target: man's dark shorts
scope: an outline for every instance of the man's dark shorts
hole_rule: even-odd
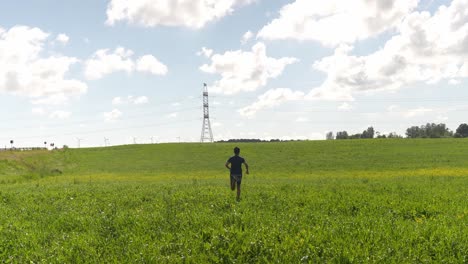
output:
[[[238,185],[240,185],[242,180],[242,175],[240,174],[231,174],[231,181],[235,181]]]

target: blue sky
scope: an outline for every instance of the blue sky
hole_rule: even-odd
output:
[[[259,0],[187,1],[156,0],[128,1],[123,0],[43,1],[20,0],[3,2],[0,9],[0,146],[8,145],[12,138],[17,146],[40,146],[45,141],[75,147],[81,138],[81,146],[102,146],[106,137],[111,145],[156,142],[199,141],[202,122],[202,87],[207,82],[210,92],[211,121],[215,140],[238,138],[323,139],[327,131],[357,133],[371,126],[381,133],[396,132],[403,135],[407,127],[428,122],[445,123],[454,131],[460,123],[466,123],[468,60],[468,1],[393,0],[374,2],[362,0],[342,1],[314,1],[306,0],[274,1]]]

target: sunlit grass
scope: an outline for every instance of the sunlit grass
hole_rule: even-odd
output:
[[[32,153],[1,153],[0,159],[0,261],[17,263],[33,262],[56,263],[136,263],[235,263],[355,263],[466,263],[468,258],[468,140],[408,140],[328,141],[261,144],[238,144],[251,167],[251,173],[243,178],[241,203],[235,202],[235,195],[229,188],[228,171],[223,167],[235,144],[164,144]]]

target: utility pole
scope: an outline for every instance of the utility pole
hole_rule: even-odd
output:
[[[80,138],[76,138],[78,147],[79,149],[81,146],[81,141],[84,139]]]
[[[154,144],[154,137],[152,135],[150,139],[151,139],[151,144]]]
[[[109,139],[105,137],[104,138],[104,145],[105,147],[109,146]]]
[[[136,139],[138,138],[134,137],[133,138],[133,144],[137,144]]]
[[[210,121],[209,116],[209,107],[208,92],[208,88],[206,83],[204,83],[203,98],[203,120],[201,136],[201,142],[214,142],[213,137]]]

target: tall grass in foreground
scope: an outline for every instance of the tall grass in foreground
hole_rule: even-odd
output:
[[[0,261],[7,262],[79,263],[83,262],[201,263],[212,262],[235,263],[368,263],[468,263],[468,140],[419,140],[323,142],[302,142],[267,144],[240,144],[241,151],[251,166],[252,174],[244,177],[241,203],[235,202],[235,194],[229,190],[227,170],[222,167],[232,150],[233,144],[186,144],[143,146],[130,146],[102,149],[68,150],[64,152],[6,155],[0,157],[0,164],[7,164],[3,170],[0,165],[0,178],[9,178],[0,185]]]

